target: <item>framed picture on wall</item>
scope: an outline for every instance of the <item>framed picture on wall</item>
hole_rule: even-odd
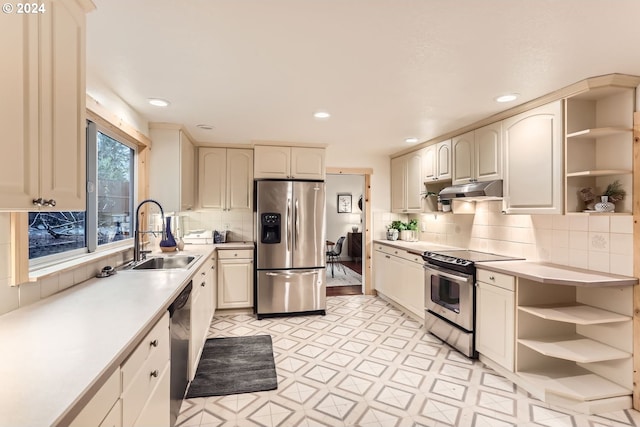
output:
[[[351,213],[352,211],[352,195],[350,194],[338,194],[337,197],[337,212],[340,213]]]

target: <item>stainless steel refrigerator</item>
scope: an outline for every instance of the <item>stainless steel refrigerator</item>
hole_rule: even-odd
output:
[[[292,313],[326,313],[325,226],[325,183],[314,181],[262,180],[256,182],[256,258],[255,309],[258,319],[268,315]]]

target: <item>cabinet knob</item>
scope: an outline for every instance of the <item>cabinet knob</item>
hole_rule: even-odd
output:
[[[239,255],[236,253],[234,253],[234,256],[236,257]]]
[[[157,370],[155,370],[150,373],[151,378],[152,377],[157,378],[159,374],[159,371]]]
[[[158,341],[159,340],[155,339],[154,340],[150,342],[150,346],[155,347],[159,346],[158,345]]]
[[[493,276],[489,276],[490,281],[491,280],[495,280],[495,277]]]
[[[204,276],[206,275],[206,272],[201,272],[201,275]]]
[[[204,280],[201,284],[201,287],[205,287],[205,283]]]

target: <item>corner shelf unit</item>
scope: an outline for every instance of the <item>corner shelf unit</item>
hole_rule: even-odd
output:
[[[565,185],[566,191],[565,213],[584,212],[587,208],[585,203],[578,194],[582,188],[591,187],[596,195],[602,195],[608,184],[618,180],[627,193],[625,199],[616,203],[616,213],[631,214],[632,208],[633,114],[635,107],[635,87],[607,86],[585,91],[567,99],[565,105],[566,126],[565,131]]]
[[[584,412],[593,413],[609,405],[620,408],[629,406],[633,386],[630,380],[633,369],[632,349],[629,344],[632,340],[632,307],[626,307],[624,301],[632,295],[632,288],[599,288],[546,284],[519,278],[517,295],[516,370],[518,376],[527,383],[532,394],[545,401],[565,404],[570,402]]]

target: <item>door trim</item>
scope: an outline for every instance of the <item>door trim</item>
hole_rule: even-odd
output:
[[[362,268],[363,293],[366,295],[374,295],[371,264],[372,258],[372,233],[370,227],[372,223],[371,194],[371,176],[373,173],[373,168],[352,168],[326,167],[326,174],[347,175],[360,175],[364,176],[364,194],[363,198],[365,203],[364,215],[363,236],[364,245],[363,247]]]

